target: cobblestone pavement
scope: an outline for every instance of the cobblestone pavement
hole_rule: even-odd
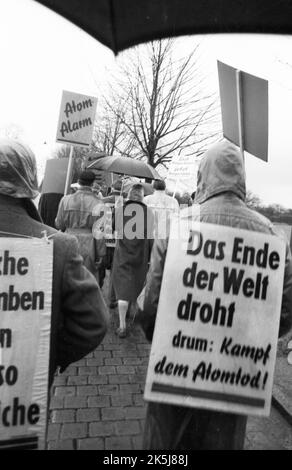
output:
[[[109,331],[102,343],[96,350],[81,360],[69,366],[64,373],[56,376],[53,384],[50,405],[50,422],[48,432],[48,449],[83,450],[87,449],[102,450],[137,450],[142,448],[142,438],[146,407],[143,398],[143,393],[150,347],[138,325],[134,323],[131,328],[129,336],[124,339],[118,338],[114,333],[118,320],[116,311],[111,311],[111,323]],[[245,448],[251,450],[292,450],[292,427],[273,407],[269,418],[258,418],[250,417],[248,421]]]
[[[145,404],[143,400],[143,391],[150,347],[138,326],[134,325],[128,338],[120,339],[114,334],[116,319],[114,317],[109,333],[101,345],[92,353],[85,358],[71,365],[63,374],[56,376],[52,391],[50,421],[48,436],[48,449],[88,449],[103,450],[142,449],[142,436],[145,414]],[[269,418],[260,418],[250,417],[248,422],[245,448],[251,450],[270,449],[285,450],[292,450],[292,427],[273,407]]]
[[[245,444],[245,450],[292,450],[292,427],[274,407],[272,406],[270,416],[267,418],[249,417],[248,421]]]
[[[145,415],[145,404],[143,400],[143,393],[150,347],[139,327],[135,324],[130,330],[129,336],[123,339],[118,338],[114,332],[117,325],[117,313],[114,312],[109,332],[100,346],[85,358],[69,366],[65,372],[55,377],[50,404],[50,421],[48,433],[48,449],[109,449],[113,450],[124,449],[140,449],[142,445],[142,434]]]

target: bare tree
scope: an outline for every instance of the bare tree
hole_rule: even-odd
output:
[[[259,196],[255,194],[250,190],[247,190],[246,193],[245,203],[252,209],[254,209],[256,210],[262,207],[263,205],[263,203]]]
[[[121,105],[118,104],[114,113],[107,103],[105,99],[100,115],[102,116],[95,123],[93,135],[92,148],[99,152],[103,152],[107,155],[111,156],[114,154],[122,154],[129,157],[134,146],[134,138],[130,139],[127,138],[127,131],[120,116],[122,113]]]
[[[124,59],[121,68],[121,76],[118,80],[116,86],[112,86],[112,93],[106,100],[106,108],[115,119],[111,119],[111,131],[106,136],[112,136],[115,129],[115,124],[119,124],[121,140],[116,139],[114,146],[115,150],[124,155],[129,154],[136,158],[146,159],[148,163],[154,167],[162,165],[166,168],[174,153],[193,154],[198,157],[205,151],[206,147],[219,132],[219,101],[217,96],[207,91],[204,82],[205,77],[201,72],[199,60],[199,45],[185,58],[175,58],[175,39],[155,41],[124,54]]]

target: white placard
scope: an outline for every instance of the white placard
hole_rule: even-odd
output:
[[[63,143],[70,143],[75,145],[88,147],[91,143],[96,110],[97,102],[97,98],[68,91],[63,91],[58,124],[56,141]]]
[[[106,246],[109,247],[115,248],[116,244],[116,234],[114,230],[113,232],[113,220],[115,205],[115,203],[106,203],[105,206],[105,225],[104,229]]]
[[[275,236],[221,226],[179,220],[173,223],[167,253],[145,389],[145,400],[251,415],[268,415],[270,410],[274,368],[276,356],[285,259],[285,244],[282,239]]]
[[[42,240],[34,239],[0,238],[0,313],[1,317],[0,328],[0,349],[1,353],[0,376],[0,449],[44,449],[46,440],[48,389],[48,377],[50,342],[51,308],[53,256],[53,243]]]
[[[173,157],[169,167],[166,182],[167,189],[172,192],[177,192],[181,193],[187,192],[190,194],[196,190],[197,184],[197,178],[198,164],[193,155],[186,156],[182,155],[177,155]]]

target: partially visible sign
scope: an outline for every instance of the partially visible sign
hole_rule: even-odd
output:
[[[44,449],[46,441],[48,389],[48,377],[50,341],[52,274],[53,264],[53,243],[42,240],[29,239],[1,238],[0,243],[0,312],[1,316],[0,333],[0,404],[0,449]]]
[[[66,178],[68,167],[69,158],[63,158],[61,159],[51,159],[47,160],[42,188],[42,193],[57,193],[64,194],[65,188]]]
[[[59,118],[56,142],[69,143],[76,145],[88,147],[91,143],[96,110],[97,102],[97,98],[67,91],[63,91],[62,99]]]
[[[116,245],[116,235],[114,231],[113,230],[113,220],[115,205],[115,203],[106,203],[105,206],[105,236],[106,246],[109,247],[113,247],[113,249]]]
[[[166,185],[168,190],[172,192],[177,192],[182,193],[186,192],[190,194],[196,190],[197,184],[197,178],[198,164],[193,155],[186,156],[182,155],[177,155],[172,158],[168,171],[166,181]]]
[[[146,400],[249,415],[268,415],[270,411],[273,377],[276,357],[285,259],[285,243],[280,237],[215,225],[178,220],[172,226],[166,259],[146,382],[145,393]]]
[[[244,142],[244,149],[251,154],[265,161],[268,161],[268,81],[241,71],[241,81],[243,130]],[[218,61],[218,69],[223,131],[224,137],[239,146],[238,112],[237,105],[236,80],[236,69],[223,63]]]

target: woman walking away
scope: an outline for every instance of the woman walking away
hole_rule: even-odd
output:
[[[135,303],[144,285],[148,268],[153,240],[153,231],[154,217],[152,211],[143,203],[144,191],[142,184],[134,184],[129,192],[127,201],[123,205],[116,210],[115,216],[114,227],[117,232],[117,243],[114,256],[112,277],[114,289],[118,300],[119,323],[119,327],[116,332],[120,338],[125,338],[127,333],[126,326],[126,315],[130,302]]]

